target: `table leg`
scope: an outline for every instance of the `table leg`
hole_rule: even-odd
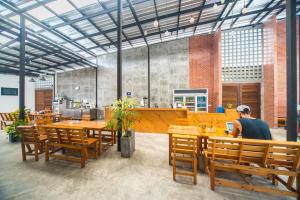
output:
[[[103,154],[102,153],[102,130],[97,131],[99,132],[99,155]]]
[[[172,140],[172,137],[170,133],[169,136],[169,165],[172,165],[171,156]]]

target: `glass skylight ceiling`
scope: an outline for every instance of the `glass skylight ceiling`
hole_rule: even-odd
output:
[[[27,63],[28,72],[37,73],[42,69],[51,73],[65,69],[76,69],[82,67],[96,67],[95,56],[116,51],[117,31],[117,0],[111,0],[1,0],[0,5],[0,52],[0,59],[8,56],[6,52],[11,52],[10,56],[16,59],[12,62],[7,59],[0,63],[0,67],[11,68],[18,60],[18,53],[19,44],[17,40],[20,17],[15,12],[22,12],[26,18],[26,27],[31,39],[26,41],[26,55],[31,62]],[[285,0],[227,0],[223,3],[219,0],[182,0],[180,4],[178,0],[123,0],[123,50],[191,36],[193,35],[211,33],[219,29],[223,30],[250,25],[254,26],[265,21],[272,15],[276,15],[280,18],[285,18]],[[245,5],[248,11],[244,14],[240,13]],[[152,24],[156,20],[159,24],[158,28]],[[296,2],[299,14],[300,0]],[[169,35],[164,34],[168,29]],[[193,18],[194,22],[189,21]]]

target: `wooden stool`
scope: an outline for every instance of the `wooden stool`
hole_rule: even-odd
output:
[[[192,176],[194,184],[198,183],[197,182],[197,136],[175,134],[172,135],[172,152],[173,176],[173,180],[176,181],[176,175],[188,176]],[[187,163],[191,163],[192,171],[193,172],[182,171],[184,170],[178,171],[177,169],[176,162],[179,162],[177,161]]]
[[[26,155],[36,156],[35,157],[35,161],[38,161],[39,159],[38,155],[44,153],[45,143],[47,137],[44,135],[39,136],[35,127],[33,126],[18,126],[17,129],[21,132],[22,138],[21,142],[22,156],[24,162],[26,159]],[[33,145],[34,149],[32,149],[30,145]],[[26,146],[28,151],[26,151],[25,146]]]

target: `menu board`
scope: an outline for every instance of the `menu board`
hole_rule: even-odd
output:
[[[18,88],[9,88],[1,87],[1,95],[6,96],[18,96]]]

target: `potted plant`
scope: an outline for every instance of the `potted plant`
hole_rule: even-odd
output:
[[[15,121],[11,124],[5,128],[5,132],[8,134],[9,142],[12,143],[20,141],[21,137],[21,133],[17,130],[17,126],[23,125],[27,124],[23,121],[21,120],[17,120]]]
[[[21,133],[17,130],[17,126],[26,125],[27,116],[30,111],[31,110],[25,109],[25,121],[21,120],[19,120],[19,110],[15,110],[17,111],[11,113],[14,119],[13,123],[9,125],[5,128],[5,131],[8,136],[9,142],[12,143],[20,141],[21,137]]]
[[[131,157],[133,153],[135,150],[135,135],[134,131],[132,127],[134,123],[136,114],[131,108],[134,108],[137,104],[137,102],[133,99],[125,97],[122,97],[124,98],[118,100],[113,104],[111,108],[113,113],[112,118],[110,123],[114,122],[114,124],[118,124],[117,126],[117,130],[122,132],[121,143],[121,156],[123,157],[127,157],[127,158]],[[122,123],[117,123],[117,122],[121,122]]]

